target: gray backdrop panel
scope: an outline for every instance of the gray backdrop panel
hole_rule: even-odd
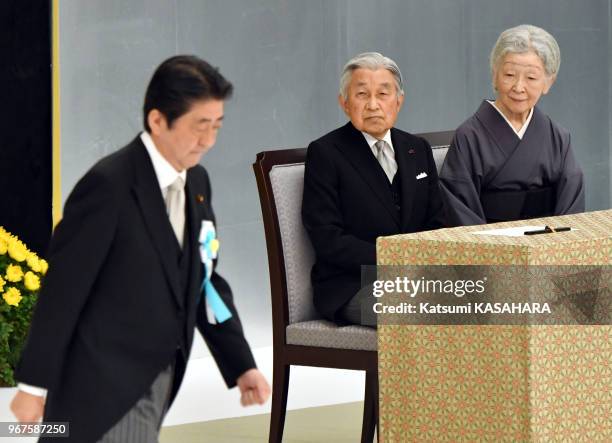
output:
[[[558,39],[562,52],[562,65],[556,84],[540,104],[551,117],[571,131],[574,148],[587,176],[587,205],[590,210],[610,208],[612,77],[612,0],[565,1],[499,0],[370,1],[360,0],[251,0],[219,1],[187,0],[65,0],[60,3],[61,48],[62,184],[64,200],[78,179],[96,160],[129,142],[142,128],[141,106],[145,87],[156,64],[176,53],[194,53],[208,60],[235,84],[235,96],[226,106],[226,120],[215,147],[203,160],[212,178],[222,248],[220,266],[232,285],[253,346],[270,346],[270,310],[266,252],[257,193],[251,166],[257,152],[265,149],[302,146],[346,121],[336,102],[339,71],[346,60],[358,52],[376,49],[397,60],[406,80],[406,103],[396,126],[412,132],[453,129],[473,113],[482,99],[492,96],[488,63],[488,53],[502,29],[525,22],[545,27]]]

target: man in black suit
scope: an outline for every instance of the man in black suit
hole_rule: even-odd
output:
[[[218,243],[215,237],[210,185],[206,170],[198,164],[203,154],[214,145],[223,117],[223,103],[231,95],[232,85],[213,67],[195,56],[175,56],[160,64],[149,83],[144,103],[144,132],[123,148],[95,164],[78,183],[66,202],[63,219],[54,232],[48,255],[50,265],[34,315],[29,337],[16,373],[20,388],[12,403],[13,412],[20,421],[37,421],[44,412],[45,421],[69,421],[71,442],[116,441],[143,442],[155,441],[164,415],[178,391],[188,359],[196,324],[229,386],[239,385],[243,405],[265,402],[270,388],[257,368],[243,333],[227,282],[214,271]]]
[[[327,134],[311,143],[308,148],[305,169],[302,217],[316,254],[316,261],[311,274],[316,309],[326,318],[341,323],[372,325],[361,313],[365,302],[371,299],[372,295],[368,287],[361,288],[361,265],[376,265],[376,249],[375,242],[377,237],[433,229],[442,226],[442,207],[439,193],[437,173],[431,149],[426,141],[393,127],[404,100],[404,94],[401,74],[395,62],[379,53],[363,53],[350,60],[344,67],[340,83],[339,104],[351,120],[346,125]]]

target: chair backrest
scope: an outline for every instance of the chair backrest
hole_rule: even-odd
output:
[[[288,307],[288,324],[309,320],[321,318],[314,307],[310,271],[315,261],[315,254],[302,222],[301,212],[304,181],[304,162],[294,164],[276,165],[272,167],[269,175],[277,211],[277,217],[281,240],[285,270]]]
[[[310,272],[315,259],[314,251],[303,226],[301,217],[304,165],[306,149],[301,148],[260,152],[253,166],[257,182],[267,244],[272,300],[273,325],[275,340],[278,335],[283,336],[286,326],[293,323],[321,318],[314,308]],[[432,147],[436,164],[439,171],[454,131],[418,134],[429,142]]]
[[[455,131],[444,131],[442,132],[434,132],[418,134],[417,135],[427,140],[430,145],[431,145],[434,159],[438,174],[440,171],[445,157],[453,137]]]
[[[272,300],[273,325],[275,340],[278,332],[283,331],[288,324],[320,318],[313,306],[312,287],[310,277],[310,271],[314,262],[314,251],[301,221],[301,210],[303,187],[304,165],[306,149],[294,149],[259,152],[253,165],[256,177],[262,211],[268,254]]]

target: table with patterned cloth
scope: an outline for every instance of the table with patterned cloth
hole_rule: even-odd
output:
[[[612,442],[612,325],[404,325],[378,324],[380,435],[382,442],[524,442],[568,441]],[[612,210],[580,214],[477,226],[462,227],[379,238],[377,244],[378,265],[612,265]],[[526,225],[572,226],[573,231],[539,235],[511,237],[473,234],[486,229],[516,227]]]

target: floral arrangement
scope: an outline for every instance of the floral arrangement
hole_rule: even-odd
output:
[[[48,263],[29,250],[23,242],[0,226],[0,386],[15,386],[13,372],[20,356],[23,345],[26,339],[33,310],[41,284],[41,278],[46,274]]]

